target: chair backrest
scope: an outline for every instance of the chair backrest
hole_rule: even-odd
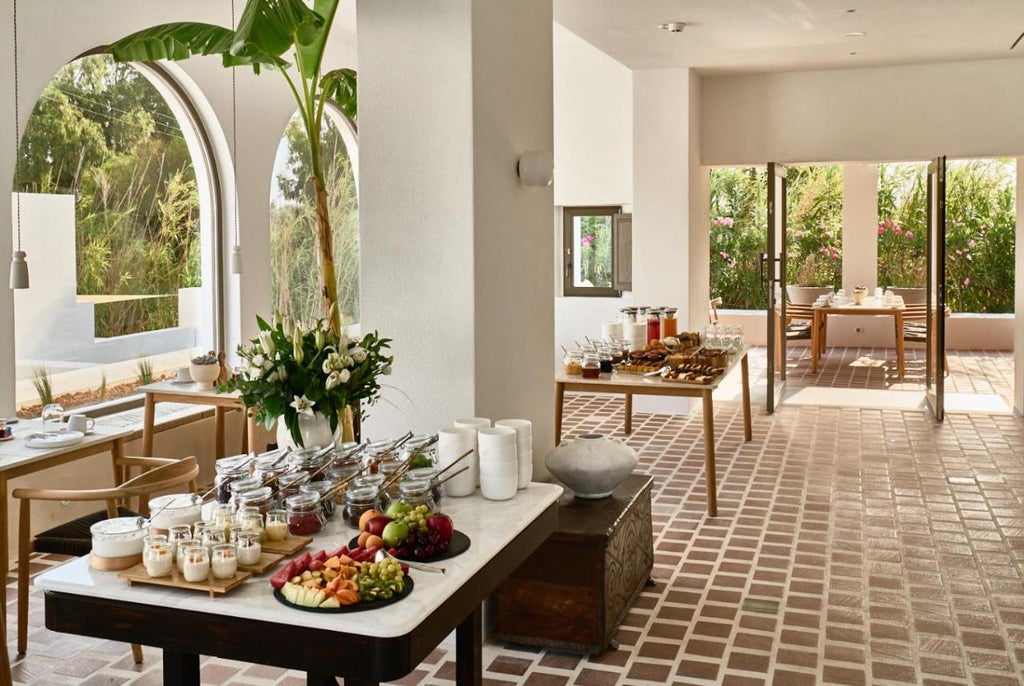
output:
[[[711,299],[709,304],[708,317],[709,324],[712,324],[718,321],[718,307],[721,306],[723,301],[721,297],[716,297]]]
[[[120,485],[116,490],[121,491],[125,499],[140,497],[140,506],[146,495],[193,482],[199,473],[199,467],[195,456],[180,458],[150,469]]]

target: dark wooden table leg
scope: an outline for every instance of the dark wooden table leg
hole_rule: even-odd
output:
[[[185,686],[200,684],[200,678],[199,655],[182,653],[164,649],[163,654],[163,678],[164,684],[173,684]]]
[[[752,441],[752,425],[750,395],[748,357],[746,352],[741,359],[742,389],[742,397],[744,417],[744,429],[745,441]]]
[[[555,443],[556,447],[561,444],[563,409],[564,395],[564,384],[557,382],[555,384]]]
[[[482,611],[479,604],[458,626],[456,630],[456,685],[461,686],[482,686]]]

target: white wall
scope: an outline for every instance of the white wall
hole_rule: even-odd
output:
[[[791,163],[841,161],[924,160],[943,154],[952,157],[1014,156],[1024,151],[1024,59],[1003,60],[877,68],[732,76],[704,76],[702,92],[702,162],[707,165],[762,164],[769,160]]]
[[[842,243],[843,256],[842,275],[842,285],[848,291],[857,285],[864,285],[872,292],[877,285],[877,254],[878,236],[877,232],[878,216],[877,204],[878,188],[878,166],[874,164],[843,164]]]
[[[633,136],[632,71],[557,23],[553,27],[554,155],[554,202],[556,206],[622,205],[627,212],[633,200]],[[620,308],[632,304],[632,294],[626,291],[621,298],[555,297],[555,345],[572,346],[572,341],[600,335],[600,323],[616,318]],[[560,211],[554,214],[551,244],[554,256],[552,281],[559,295],[562,287],[561,268],[562,228]],[[555,367],[561,366],[561,351],[557,349]]]

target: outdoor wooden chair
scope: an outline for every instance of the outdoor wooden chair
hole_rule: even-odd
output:
[[[786,308],[786,322],[784,327],[781,321],[781,308],[777,308],[775,313],[776,319],[776,364],[781,366],[781,334],[784,330],[787,343],[796,340],[813,340],[814,307],[810,305],[802,305],[787,303]],[[818,338],[819,349],[810,353],[820,355],[824,349],[825,336],[824,324]]]
[[[906,304],[903,313],[903,338],[904,342],[918,343],[925,344],[927,340],[927,325],[928,307],[926,303]],[[943,350],[945,374],[949,374],[948,355]],[[951,312],[948,306],[945,311],[945,317],[949,317]]]
[[[126,471],[136,467],[142,469],[142,473],[115,487],[99,489],[38,489],[20,488],[13,491],[12,496],[20,500],[18,552],[17,614],[18,620],[17,647],[19,655],[25,653],[27,646],[29,580],[29,561],[32,551],[68,553],[70,541],[77,540],[85,541],[78,554],[87,554],[91,548],[90,524],[103,519],[136,514],[122,508],[121,504],[130,506],[133,498],[139,501],[136,512],[145,512],[148,508],[149,497],[186,484],[191,492],[195,492],[199,466],[194,456],[180,459],[127,457],[119,459],[117,465]],[[31,503],[35,501],[74,501],[78,502],[101,501],[106,502],[106,510],[86,516],[42,533],[33,540],[31,533]],[[141,648],[133,643],[132,648],[136,663],[142,661]],[[53,541],[58,541],[56,549],[49,544]]]

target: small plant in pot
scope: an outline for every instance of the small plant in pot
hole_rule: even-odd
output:
[[[206,354],[197,356],[192,358],[190,366],[190,374],[193,380],[198,383],[200,388],[207,390],[212,389],[219,377],[221,372],[221,367],[217,356],[212,350]]]

